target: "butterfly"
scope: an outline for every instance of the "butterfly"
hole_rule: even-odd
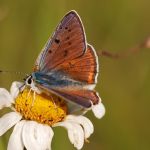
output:
[[[51,38],[47,42],[37,59],[34,66],[33,73],[26,78],[25,83],[26,85],[31,87],[34,90],[38,92],[37,87],[41,91],[47,94],[51,93],[56,95],[62,98],[68,102],[76,105],[82,108],[86,109],[91,108],[92,105],[96,105],[100,99],[97,92],[94,89],[97,82],[98,70],[98,58],[96,53],[93,47],[86,42],[86,37],[82,23],[80,18],[76,11],[71,11],[66,14],[57,27]]]

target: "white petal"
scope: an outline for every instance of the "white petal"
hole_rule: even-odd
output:
[[[84,130],[85,139],[89,137],[90,137],[90,135],[94,132],[94,128],[92,122],[87,118],[83,116],[80,116],[68,115],[66,118],[67,121],[71,121],[79,124],[82,125],[82,126]]]
[[[75,147],[79,150],[83,147],[84,141],[84,133],[82,127],[78,124],[73,122],[65,121],[64,122],[60,122],[55,124],[54,127],[58,126],[62,126],[67,129],[68,133],[68,137],[69,137],[71,143],[74,144],[74,148]]]
[[[92,110],[95,116],[99,119],[103,117],[105,113],[105,107],[104,106],[101,102],[96,105],[93,105],[92,108]]]
[[[10,107],[13,100],[12,96],[10,94],[6,89],[2,88],[0,88],[0,109],[4,108],[5,107]]]
[[[12,83],[10,90],[10,92],[14,100],[18,95],[20,91],[19,90],[19,88],[24,84],[20,82],[16,82],[16,81]]]
[[[21,120],[22,116],[18,113],[16,112],[10,112],[12,113],[8,113],[1,117],[0,120],[0,137],[2,135],[9,129]]]
[[[49,150],[51,149],[50,145],[52,140],[52,138],[54,134],[52,130],[49,126],[37,123],[38,122],[31,121],[27,121],[23,127],[23,132],[22,134],[23,142],[27,150]]]
[[[24,148],[23,142],[22,139],[22,130],[23,126],[26,121],[24,120],[16,124],[12,133],[9,140],[7,150],[23,150]]]

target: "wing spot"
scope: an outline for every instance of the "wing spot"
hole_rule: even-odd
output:
[[[59,44],[60,42],[60,40],[56,38],[55,41],[55,43]]]
[[[70,45],[73,43],[69,42],[67,43]]]
[[[49,50],[48,53],[51,54],[52,52],[52,50]]]
[[[68,50],[65,50],[64,53],[64,57],[67,57],[68,54]]]
[[[70,38],[71,37],[67,37],[66,40],[69,40]]]
[[[66,31],[68,28],[69,27],[65,27]]]
[[[68,32],[71,32],[71,29],[69,29]]]

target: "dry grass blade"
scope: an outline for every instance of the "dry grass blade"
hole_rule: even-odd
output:
[[[117,53],[113,53],[108,50],[104,50],[98,51],[98,55],[101,56],[110,57],[108,58],[117,59],[126,58],[127,57],[141,51],[143,48],[150,48],[150,37],[149,37],[144,40],[144,41],[137,45],[122,52]]]

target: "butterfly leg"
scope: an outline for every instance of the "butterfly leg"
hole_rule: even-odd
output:
[[[36,93],[37,92],[33,91],[33,96],[32,105],[30,106],[33,106],[36,98]]]
[[[57,115],[58,113],[58,107],[55,102],[55,101],[51,95],[51,101],[52,101],[54,105],[54,110],[55,108]]]
[[[52,96],[51,95],[51,100],[53,103],[55,107],[56,109],[57,107],[57,106]]]
[[[19,87],[19,91],[22,93],[24,90],[26,86],[24,83],[23,85]]]
[[[28,91],[27,99],[28,99],[31,93],[32,89],[30,87],[29,93]]]

